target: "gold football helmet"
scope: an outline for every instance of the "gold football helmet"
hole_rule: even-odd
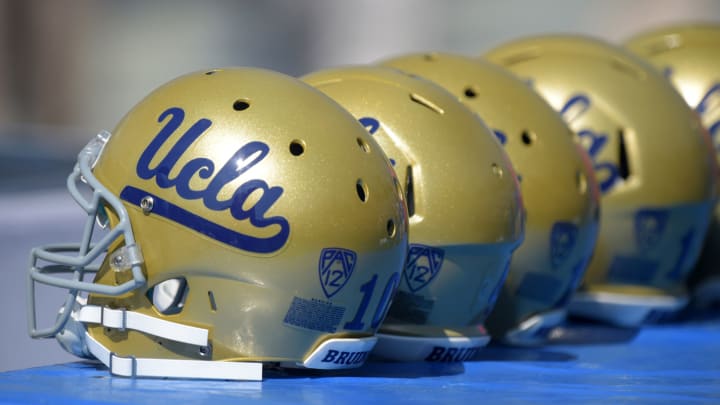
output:
[[[628,41],[627,46],[633,51],[648,60],[664,72],[692,108],[699,114],[704,125],[711,136],[716,157],[720,157],[720,25],[677,25],[641,34]],[[720,301],[720,218],[720,207],[716,207],[713,220],[710,226],[706,240],[695,270],[690,275],[689,282],[694,291],[694,300],[699,307]]]
[[[522,240],[524,215],[518,185],[510,162],[492,133],[477,116],[464,107],[451,95],[435,84],[382,67],[350,67],[312,73],[303,79],[336,100],[364,124],[386,153],[403,183],[410,220],[410,247],[399,290],[380,329],[374,354],[385,358],[404,361],[461,361],[471,357],[490,340],[482,324],[493,305],[507,270],[512,253]]]
[[[89,215],[80,245],[55,245],[33,249],[30,273],[30,334],[35,337],[55,336],[70,352],[100,359],[116,375],[238,379],[261,379],[262,363],[325,369],[357,367],[363,363],[377,339],[373,335],[383,319],[399,280],[407,249],[407,212],[394,171],[372,136],[335,102],[297,79],[260,69],[232,68],[185,75],[153,91],[124,117],[112,135],[103,132],[82,151],[67,183],[74,198]],[[36,327],[35,282],[68,289],[67,300],[54,327],[42,329]],[[96,243],[90,243],[95,219],[109,231]],[[91,188],[90,196],[81,193],[82,182]],[[93,281],[83,281],[83,275],[96,272]],[[71,273],[71,278],[58,277],[56,273]]]
[[[573,140],[573,133],[554,110],[527,85],[503,69],[488,62],[457,55],[434,53],[409,55],[388,60],[384,64],[431,80],[447,89],[469,108],[481,116],[494,131],[504,146],[518,175],[527,215],[525,239],[513,256],[508,277],[494,309],[485,324],[492,337],[512,344],[529,345],[542,343],[551,329],[564,321],[568,302],[586,269],[597,238],[599,203],[599,190],[589,162]]]
[[[601,41],[577,36],[548,36],[520,40],[504,45],[490,52],[486,57],[526,79],[561,113],[591,157],[601,190],[602,215],[598,243],[581,288],[570,303],[570,313],[631,327],[661,313],[673,312],[684,306],[687,300],[684,281],[696,260],[705,235],[716,195],[716,175],[715,164],[699,120],[668,82],[650,66],[629,52]]]

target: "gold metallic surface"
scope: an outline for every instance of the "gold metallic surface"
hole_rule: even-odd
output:
[[[401,271],[407,250],[407,212],[393,171],[377,143],[347,112],[323,94],[300,81],[281,74],[258,69],[234,68],[189,74],[161,86],[134,107],[118,125],[93,171],[97,178],[117,196],[125,186],[135,186],[208,221],[249,236],[266,237],[277,235],[282,225],[257,226],[258,219],[286,218],[290,236],[281,248],[267,253],[250,252],[221,242],[178,223],[126,203],[136,240],[144,256],[148,286],[119,298],[90,295],[90,303],[125,308],[175,322],[209,329],[212,360],[301,361],[313,348],[331,337],[370,337],[375,331],[370,324],[387,280]],[[135,173],[140,157],[153,139],[172,119],[159,117],[171,106],[184,110],[184,120],[153,157],[149,166],[156,167],[180,142],[180,138],[202,119],[211,120],[211,125],[184,151],[174,165],[167,164],[169,187],[158,178],[142,179]],[[137,332],[106,332],[101,326],[88,328],[92,336],[119,355],[158,358],[209,358],[194,349]],[[335,333],[285,325],[284,321],[294,297],[345,308]],[[357,253],[357,262],[345,285],[328,299],[324,293],[319,274],[320,253],[323,248],[345,248]],[[183,308],[178,314],[162,315],[145,294],[154,284],[174,277],[185,277],[189,288]],[[206,200],[231,201],[235,192],[252,181],[264,181],[268,187],[282,187],[282,194],[263,212],[259,207],[270,191],[259,188],[244,196],[242,209],[251,213],[247,219],[236,219],[228,209],[214,210],[207,207]],[[378,281],[359,330],[345,330],[343,325],[352,320],[364,296],[361,287],[375,275]],[[268,145],[269,153],[247,171],[239,170],[261,154],[230,161],[236,151],[254,140]],[[226,163],[241,174],[221,188],[216,196],[207,190]],[[106,259],[96,281],[100,283],[115,283]],[[176,179],[178,175],[195,167],[189,186]],[[197,198],[182,198],[178,188],[190,187],[185,193],[199,193]],[[357,187],[360,181],[364,189],[364,202]]]
[[[601,41],[579,36],[560,35],[523,39],[500,46],[485,55],[489,60],[507,68],[523,79],[529,80],[554,108],[564,112],[564,117],[593,158],[597,178],[603,190],[601,228],[597,247],[584,281],[586,288],[601,289],[609,284],[614,286],[641,285],[656,294],[685,295],[683,281],[695,262],[708,225],[711,207],[716,197],[716,173],[714,159],[707,146],[707,139],[696,116],[667,81],[649,65],[627,51]],[[585,97],[589,104],[577,103],[568,108],[568,101],[579,96]]]
[[[461,105],[453,96],[436,85],[391,69],[370,66],[333,69],[310,74],[302,78],[333,98],[359,119],[370,117],[380,123],[373,135],[394,164],[406,192],[412,187],[412,196],[405,199],[415,208],[410,217],[410,245],[424,245],[444,251],[444,259],[434,278],[420,288],[411,289],[412,262],[417,258],[410,257],[395,300],[381,332],[414,336],[450,336],[483,334],[482,329],[474,326],[481,324],[493,304],[496,288],[502,280],[512,252],[522,240],[524,216],[518,185],[509,159],[492,133],[477,116]]]
[[[676,25],[642,33],[626,41],[627,47],[653,64],[672,82],[687,102],[700,116],[704,126],[709,131],[716,157],[720,159],[720,139],[717,135],[720,131],[720,24],[707,24]],[[689,280],[693,288],[710,280],[720,281],[720,208],[716,207],[713,220],[708,231],[708,235],[696,268],[690,276]]]
[[[532,316],[566,305],[567,299],[584,273],[595,244],[598,228],[599,192],[591,167],[573,140],[573,133],[547,102],[527,85],[503,69],[488,62],[463,56],[443,53],[413,54],[385,60],[382,64],[428,79],[442,86],[478,115],[505,140],[504,146],[519,177],[527,218],[525,239],[513,256],[508,277],[497,303],[486,324],[492,336],[501,337],[509,330]],[[555,236],[566,240],[553,242],[553,227],[557,223],[559,228],[567,223],[575,226],[575,233],[556,231]]]

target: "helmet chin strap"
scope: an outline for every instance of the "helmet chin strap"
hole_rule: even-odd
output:
[[[159,319],[137,312],[85,304],[85,299],[79,297],[64,330],[56,336],[64,349],[75,355],[88,358],[94,357],[107,366],[112,374],[127,377],[152,377],[262,381],[262,362],[231,362],[200,360],[189,360],[127,357],[119,356],[91,336],[86,329],[86,324],[98,324],[108,328],[123,330],[133,330],[182,343],[203,347],[208,346],[208,330]]]
[[[154,377],[177,378],[236,380],[262,381],[262,363],[191,360],[169,359],[122,357],[115,354],[110,351],[86,332],[85,337],[87,346],[91,354],[107,366],[112,374],[127,377]]]

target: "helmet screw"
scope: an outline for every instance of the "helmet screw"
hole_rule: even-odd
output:
[[[211,352],[211,348],[208,344],[208,346],[201,346],[198,351],[199,355],[203,357],[207,357],[210,353]]]
[[[123,260],[124,260],[122,255],[117,255],[112,259],[115,266],[120,266],[123,264]]]
[[[153,208],[154,202],[153,198],[149,196],[146,196],[142,198],[140,202],[140,206],[143,211],[143,213],[147,215],[151,212]]]

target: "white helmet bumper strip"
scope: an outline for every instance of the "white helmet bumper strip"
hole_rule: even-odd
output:
[[[553,328],[557,327],[564,323],[567,317],[567,311],[564,309],[556,309],[535,315],[525,320],[515,328],[508,331],[502,340],[505,343],[518,346],[536,346],[541,345],[547,342],[549,335]]]
[[[362,366],[368,358],[370,353],[377,341],[377,337],[368,337],[364,338],[340,338],[330,339],[324,342],[309,355],[302,364],[298,364],[298,366],[308,368],[329,370],[354,368]]]
[[[105,347],[86,333],[85,337],[90,353],[108,367],[111,374],[127,377],[158,377],[204,379],[244,380],[249,381],[262,381],[262,363],[209,361],[197,360],[155,359],[147,358],[121,357],[111,352]]]
[[[467,337],[419,337],[384,334],[377,334],[378,342],[372,354],[385,359],[406,362],[426,361],[431,362],[458,362],[470,360],[477,354],[480,349],[487,345],[490,339],[490,335]]]
[[[127,311],[124,309],[112,309],[105,307],[86,305],[81,308],[78,317],[79,322],[88,323],[100,324],[106,327],[123,330],[128,329],[134,330],[170,340],[193,345],[202,346],[207,346],[208,342],[208,333],[207,329],[189,326],[156,318],[132,311]]]
[[[673,313],[681,310],[688,302],[687,297],[665,296],[649,296],[651,297],[605,292],[576,292],[568,308],[570,314],[582,317],[606,322],[623,327],[638,327],[647,321],[653,312]]]

